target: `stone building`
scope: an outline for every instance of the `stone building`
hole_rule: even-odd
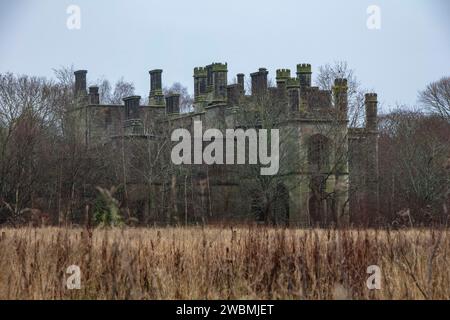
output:
[[[145,223],[163,220],[172,221],[175,215],[177,221],[221,221],[233,219],[256,220],[294,225],[327,225],[346,222],[369,223],[378,216],[377,94],[370,93],[365,96],[366,120],[364,128],[348,128],[347,79],[336,79],[332,91],[321,90],[311,84],[311,64],[298,64],[295,75],[288,69],[276,70],[276,86],[269,86],[268,71],[264,67],[250,74],[250,88],[246,88],[244,74],[236,74],[237,83],[229,84],[227,64],[214,63],[194,69],[194,102],[191,112],[180,113],[180,96],[176,93],[164,95],[162,88],[162,69],[150,70],[149,105],[143,105],[139,96],[126,97],[122,105],[100,105],[99,87],[86,87],[86,70],[75,71],[75,91],[79,104],[69,112],[73,128],[79,138],[90,150],[107,145],[114,150],[120,150],[128,157],[126,182],[129,198],[140,203],[137,216]],[[235,165],[184,165],[177,167],[170,164],[170,148],[165,147],[172,129],[185,128],[192,132],[194,121],[202,121],[203,129],[216,128],[220,130],[253,127],[266,128],[268,118],[271,128],[279,128],[284,150],[278,175],[260,182],[261,178],[247,174],[246,167]],[[149,161],[133,160],[133,149],[142,148],[152,155],[163,154],[151,164],[154,175],[134,170],[147,166]]]

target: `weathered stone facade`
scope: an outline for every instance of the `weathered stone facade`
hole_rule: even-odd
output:
[[[292,77],[289,69],[276,70],[276,87],[270,87],[268,81],[269,71],[263,68],[251,74],[251,87],[247,94],[244,87],[245,75],[237,74],[237,83],[228,85],[227,64],[213,63],[207,66],[194,68],[194,103],[191,113],[180,113],[180,98],[178,94],[163,95],[162,84],[162,69],[150,71],[150,82],[149,105],[141,105],[139,96],[126,97],[123,105],[101,105],[97,87],[86,88],[86,71],[75,71],[76,82],[75,87],[76,95],[81,102],[71,113],[78,136],[90,148],[100,144],[109,144],[118,148],[128,141],[142,141],[154,154],[163,149],[165,154],[158,163],[170,162],[170,149],[160,148],[161,137],[176,128],[185,128],[192,131],[194,120],[202,121],[203,129],[216,128],[221,130],[254,127],[256,123],[246,123],[242,117],[250,105],[269,104],[268,108],[276,109],[278,116],[271,126],[280,130],[281,141],[288,147],[280,160],[288,164],[281,166],[274,185],[270,205],[261,205],[269,201],[261,199],[261,195],[253,191],[257,177],[239,175],[241,167],[222,165],[193,165],[172,169],[168,175],[160,175],[150,182],[149,193],[135,191],[137,200],[145,203],[142,207],[145,213],[139,216],[146,222],[164,219],[174,214],[180,219],[195,221],[258,218],[259,214],[272,222],[298,225],[333,224],[347,222],[365,222],[376,219],[378,212],[377,94],[366,94],[366,126],[362,128],[348,128],[347,80],[336,78],[332,92],[311,86],[311,64],[297,64],[296,77]],[[139,174],[131,174],[128,183],[131,190],[138,190],[143,181]],[[186,200],[188,192],[190,201],[189,206]],[[189,178],[189,193],[186,186]],[[146,199],[155,195],[155,199]]]

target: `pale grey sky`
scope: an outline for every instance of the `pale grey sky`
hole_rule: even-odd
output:
[[[163,79],[164,86],[179,81],[192,92],[192,68],[215,62],[228,62],[230,82],[239,71],[247,75],[261,67],[269,68],[269,76],[273,78],[276,68],[289,68],[294,71],[297,63],[312,63],[314,73],[320,65],[330,62],[344,60],[353,68],[364,87],[377,92],[386,109],[397,103],[415,105],[418,91],[428,83],[450,73],[450,2],[446,0],[318,0],[312,1],[276,0],[229,0],[225,1],[199,0],[182,1],[114,0],[0,0],[0,71],[52,77],[52,68],[74,64],[75,68],[88,70],[88,81],[94,81],[102,76],[114,81],[122,77],[135,83],[137,93],[146,97],[149,89],[148,69],[164,68]],[[81,30],[70,30],[66,27],[67,7],[72,4],[81,7]],[[366,26],[367,15],[366,10],[369,5],[378,5],[381,9],[381,30],[369,30]]]

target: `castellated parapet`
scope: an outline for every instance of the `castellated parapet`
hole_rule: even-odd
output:
[[[277,69],[276,72],[276,78],[277,82],[280,81],[286,80],[290,78],[291,77],[291,73],[290,69]]]
[[[311,85],[311,81],[312,69],[310,64],[298,64],[297,67],[297,77],[300,81],[301,86],[304,87],[310,87]]]

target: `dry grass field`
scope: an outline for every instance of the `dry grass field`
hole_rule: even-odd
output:
[[[35,229],[0,229],[0,299],[450,299],[450,232],[434,230],[383,231],[367,230],[290,230],[259,228],[196,228],[192,228],[92,230],[51,228]],[[66,268],[71,265],[78,265],[81,270],[81,289],[70,290],[66,288]],[[380,290],[369,290],[366,285],[367,269],[371,265],[379,265],[382,274]]]

